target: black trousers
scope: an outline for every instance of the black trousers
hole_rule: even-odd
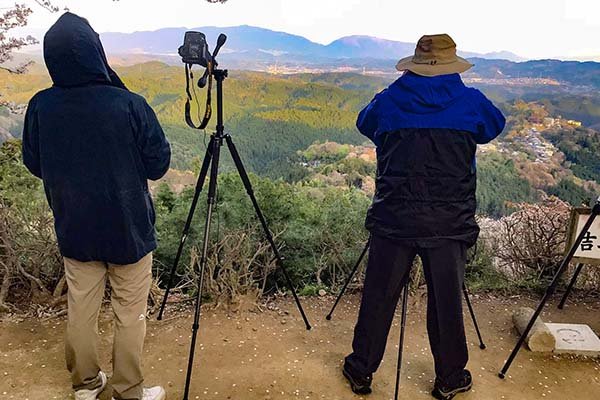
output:
[[[468,352],[464,330],[462,304],[462,290],[466,260],[466,244],[456,241],[448,241],[439,247],[427,248],[406,245],[378,236],[372,236],[361,305],[357,324],[354,332],[353,353],[346,357],[346,366],[355,374],[365,377],[371,376],[378,368],[383,357],[388,335],[398,301],[416,255],[422,258],[428,291],[427,318],[427,327],[431,350],[434,358],[436,377],[445,383],[451,384],[460,379],[468,360]]]

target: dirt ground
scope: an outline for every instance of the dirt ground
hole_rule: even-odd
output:
[[[219,309],[204,308],[199,337],[190,399],[340,399],[349,400],[362,398],[352,394],[340,372],[343,357],[349,352],[360,298],[350,294],[340,305],[332,321],[326,321],[324,317],[332,303],[332,297],[306,298],[302,300],[314,328],[307,332],[293,302],[285,299],[276,302],[261,312],[253,311],[235,312]],[[473,298],[475,308],[488,349],[479,349],[474,329],[466,313],[466,323],[470,349],[469,367],[474,377],[474,390],[456,399],[513,399],[517,400],[540,399],[600,399],[600,360],[554,356],[522,350],[513,364],[505,381],[496,376],[517,339],[511,324],[511,311],[521,305],[534,306],[536,300],[519,298],[500,300],[492,296],[484,295]],[[64,368],[63,335],[66,320],[62,317],[49,320],[30,319],[0,322],[0,399],[39,400],[72,398],[68,374]],[[189,347],[191,312],[181,312],[161,322],[149,321],[144,365],[147,385],[165,385],[170,400],[182,398]],[[434,377],[425,326],[425,298],[413,295],[410,306],[401,387],[401,399],[428,399]],[[543,319],[547,322],[576,322],[589,324],[596,332],[600,332],[600,301],[596,299],[573,301],[562,311],[555,309],[555,302],[547,307]],[[399,329],[399,315],[391,332],[384,362],[374,377],[373,393],[368,399],[393,399]],[[110,373],[111,319],[110,311],[106,310],[100,319],[102,364]],[[106,390],[101,400],[111,399]]]

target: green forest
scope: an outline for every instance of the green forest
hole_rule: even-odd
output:
[[[582,179],[589,180],[594,180],[600,183],[600,134],[594,130],[582,128],[578,128],[567,135],[559,131],[549,132],[547,136],[565,155],[567,160],[572,163],[571,168],[575,175]]]
[[[233,70],[225,83],[225,122],[251,175],[257,196],[283,254],[293,279],[306,295],[322,287],[336,287],[362,250],[367,234],[363,226],[371,194],[367,187],[376,174],[373,147],[355,128],[356,113],[390,80],[375,77],[341,73],[281,75]],[[519,210],[519,204],[542,202],[547,193],[575,205],[588,202],[600,174],[598,132],[587,128],[547,130],[542,134],[566,156],[564,162],[554,161],[556,183],[541,187],[524,172],[523,163],[531,162],[531,155],[515,152],[512,143],[541,111],[538,104],[503,100],[499,104],[509,117],[507,132],[498,141],[511,151],[486,150],[477,157],[479,215],[499,219]],[[3,208],[0,222],[13,246],[11,250],[17,276],[22,276],[19,268],[40,281],[31,286],[39,296],[51,296],[60,286],[60,259],[53,234],[51,215],[46,203],[40,181],[28,174],[20,159],[20,141],[3,138],[4,143],[0,149],[0,202]],[[263,292],[285,290],[281,273],[275,269],[250,203],[229,158],[226,154],[219,182],[218,200],[214,223],[211,268],[220,267],[222,279],[210,280],[208,293],[214,296],[230,296],[258,288]],[[211,130],[205,132],[188,129],[183,120],[185,78],[182,68],[154,62],[118,69],[129,89],[144,96],[155,110],[172,145],[172,169],[198,171]],[[174,191],[174,183],[167,178],[154,190],[159,244],[155,260],[156,274],[161,280],[172,263],[193,192],[191,187]],[[42,68],[36,64],[26,75],[0,73],[4,85],[3,94],[15,104],[25,104],[36,91],[49,85],[49,80]],[[492,267],[491,247],[483,245],[478,248],[469,276],[475,287],[492,288],[508,284]],[[202,226],[205,201],[201,201],[191,233],[191,243],[180,266],[180,282],[189,279]],[[18,117],[2,109],[0,119],[10,135],[18,138],[22,123]],[[10,281],[18,287],[28,288],[27,278]],[[199,102],[203,107],[205,92],[198,90]],[[355,156],[357,151],[371,153],[370,157]],[[530,282],[528,274],[522,282]]]
[[[347,73],[333,73],[281,75],[244,71],[231,71],[230,76],[225,82],[225,129],[231,133],[248,170],[261,176],[293,183],[310,179],[310,173],[300,163],[300,154],[316,142],[334,142],[351,145],[368,144],[355,128],[356,114],[377,92],[390,83],[391,79]],[[574,177],[562,176],[550,187],[534,187],[526,175],[519,174],[514,155],[487,152],[478,158],[480,213],[497,217],[507,213],[506,201],[537,201],[540,189],[572,203],[586,202],[591,193],[573,178],[598,182],[600,174],[600,139],[597,131],[579,127],[576,131],[552,130],[543,133],[566,157],[565,168],[571,171]],[[128,87],[146,98],[156,112],[172,145],[172,168],[182,170],[197,169],[204,154],[211,128],[204,131],[193,130],[186,126],[183,119],[185,77],[182,68],[157,62],[150,62],[117,69]],[[507,88],[493,88],[488,86],[483,88],[493,98],[498,98],[499,105],[509,117],[506,132],[513,137],[515,130],[523,129],[531,117],[540,118],[568,106],[575,111],[576,105],[570,103],[570,96],[548,96],[540,100],[541,108],[533,103],[515,102],[507,96]],[[3,95],[16,104],[24,104],[37,90],[51,85],[44,67],[36,63],[24,76],[0,71],[4,83]],[[0,117],[9,134],[18,137],[22,124],[18,118],[11,118],[5,110],[0,110]],[[373,169],[366,171],[364,166],[355,165],[356,171],[346,161],[342,175],[372,175]],[[577,111],[593,118],[596,102],[587,98],[586,102],[578,105]],[[203,113],[206,92],[196,88],[199,108],[194,101],[193,114]],[[226,155],[223,167],[225,171],[233,170],[231,161]],[[336,166],[330,165],[328,170],[335,170]],[[531,96],[532,91],[523,95]]]
[[[249,169],[261,175],[275,177],[290,175],[286,168],[294,168],[287,161],[294,157],[297,151],[305,149],[316,140],[331,140],[336,142],[358,144],[364,141],[354,127],[356,115],[364,103],[369,101],[374,92],[371,87],[361,87],[354,76],[332,78],[334,84],[327,80],[307,83],[302,77],[275,77],[260,73],[233,71],[225,82],[225,129],[231,133],[239,150]],[[185,169],[190,167],[193,159],[203,155],[204,134],[190,129],[183,123],[184,79],[181,68],[157,64],[146,64],[142,74],[136,67],[125,68],[121,72],[124,79],[133,90],[145,96],[156,111],[173,145],[173,168]],[[200,105],[204,107],[204,93],[198,92]],[[160,86],[154,87],[153,83],[160,81]],[[225,165],[231,167],[231,162]]]

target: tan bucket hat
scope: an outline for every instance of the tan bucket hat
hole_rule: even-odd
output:
[[[418,42],[416,47],[414,56],[410,56],[402,59],[396,64],[396,69],[400,71],[405,71],[407,70],[419,75],[431,77],[433,76],[465,72],[473,66],[473,65],[466,60],[456,55],[456,44],[450,36],[446,34],[439,34],[435,35],[426,35],[421,37]]]

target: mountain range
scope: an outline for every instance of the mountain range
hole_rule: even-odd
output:
[[[341,71],[372,73],[393,76],[397,73],[394,66],[399,58],[413,54],[416,44],[365,36],[347,36],[325,45],[313,42],[301,36],[246,25],[231,27],[201,27],[190,29],[205,33],[209,47],[213,47],[219,34],[226,33],[228,39],[218,59],[230,69],[281,72],[287,73]],[[546,80],[571,86],[585,86],[596,89],[600,87],[600,63],[588,62],[551,60],[526,60],[508,51],[481,54],[459,50],[460,55],[469,59],[476,66],[465,74],[467,78],[488,80],[517,81],[521,78],[540,81],[536,83],[547,84]],[[175,65],[182,65],[177,50],[182,42],[186,28],[166,28],[158,30],[129,33],[102,33],[101,38],[113,64],[126,66],[156,60]]]
[[[128,66],[153,61],[161,61],[171,65],[182,65],[177,52],[186,31],[193,30],[205,33],[209,47],[213,47],[219,34],[226,33],[228,39],[218,58],[228,69],[264,71],[280,73],[327,72],[363,72],[391,78],[397,75],[394,65],[399,58],[413,54],[415,44],[378,38],[370,36],[349,36],[338,39],[326,45],[314,42],[304,37],[257,27],[244,25],[229,27],[208,26],[189,29],[183,27],[124,33],[109,32],[100,34],[111,63],[117,66]],[[551,80],[561,84],[565,83],[571,86],[586,86],[595,90],[600,88],[600,63],[591,62],[552,60],[526,60],[508,51],[491,52],[483,54],[458,50],[459,55],[467,58],[476,66],[463,76],[471,79],[500,80],[505,84],[507,79],[512,80],[512,84],[528,84],[532,82],[516,82],[521,78],[535,80],[534,84],[546,85]],[[42,63],[39,46],[28,49],[28,54],[15,54],[15,63],[19,64],[30,59]]]
[[[351,36],[340,38],[327,45],[316,43],[301,36],[245,25],[230,27],[201,27],[189,29],[205,33],[210,47],[212,48],[219,33],[225,33],[228,37],[228,41],[222,51],[222,58],[268,61],[280,60],[313,63],[322,63],[326,61],[356,59],[394,60],[414,53],[415,44],[378,38],[369,36]],[[102,33],[101,37],[107,52],[111,54],[177,56],[177,49],[181,45],[186,28],[166,28],[158,30],[127,33]],[[483,54],[463,51],[458,51],[462,57],[477,57],[487,59],[504,59],[512,61],[525,61],[522,57],[506,51]]]

